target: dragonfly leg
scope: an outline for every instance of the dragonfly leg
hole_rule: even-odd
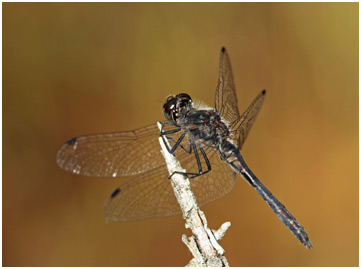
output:
[[[160,135],[161,136],[166,147],[169,153],[173,154],[179,145],[181,148],[182,149],[189,154],[190,154],[192,153],[192,149],[190,144],[188,149],[184,147],[184,146],[180,144],[182,141],[185,135],[185,132],[177,141],[172,137],[166,135],[178,133],[181,129],[182,128],[174,129],[176,130],[163,131],[163,126],[167,124],[168,123],[162,122],[161,123],[162,127]],[[172,146],[171,150],[168,146],[168,143],[165,142],[164,136],[169,140],[173,141],[174,142],[174,146]]]
[[[191,154],[192,150],[192,148],[190,144],[189,143],[189,147],[188,149],[183,146],[184,145],[179,144],[179,147],[183,149],[186,153]],[[172,137],[170,137],[166,136],[167,139],[173,141],[176,145],[177,141]]]
[[[169,153],[173,154],[174,152],[177,148],[179,145],[186,153],[190,154],[191,152],[191,147],[189,144],[189,149],[187,149],[182,145],[180,144],[181,142],[184,138],[186,133],[183,133],[177,142],[173,137],[167,135],[176,133],[180,131],[181,129],[182,128],[173,129],[175,130],[163,131],[163,129],[164,125],[168,124],[166,123],[161,122],[162,127],[160,135]],[[166,143],[164,136],[169,140],[173,141],[175,143],[172,147],[171,150],[168,146],[168,143]]]
[[[170,178],[175,174],[181,174],[186,176],[190,178],[194,178],[207,173],[211,171],[211,166],[207,156],[200,144],[196,143],[192,140],[190,138],[190,144],[193,149],[197,164],[198,168],[198,173],[193,173],[189,172],[183,173],[185,172],[180,172],[176,171],[172,173],[172,175],[168,178]],[[197,149],[197,146],[198,144],[198,146],[201,153],[205,161],[207,166],[207,170],[205,171],[203,171],[202,165],[200,159]]]
[[[186,134],[187,133],[183,133],[179,138],[178,141],[175,142],[174,138],[165,137],[169,140],[170,138],[175,144],[171,147],[173,148],[169,148],[165,140],[164,135],[161,135],[163,141],[169,153],[173,154],[174,152],[178,147],[179,145],[185,152],[190,153],[191,153],[191,148],[187,149],[185,148],[180,144],[184,138]]]
[[[198,144],[198,146],[206,163],[207,167],[207,172],[206,170],[203,174],[208,172],[211,171],[211,165],[207,156],[204,150],[200,144]]]

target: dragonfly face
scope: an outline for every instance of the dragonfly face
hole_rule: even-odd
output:
[[[191,98],[188,94],[184,93],[180,93],[182,94],[173,95],[169,96],[163,106],[163,111],[166,119],[170,124],[179,126],[178,125],[178,120],[184,117],[187,112],[193,107]]]

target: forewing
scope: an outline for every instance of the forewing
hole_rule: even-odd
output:
[[[158,140],[160,132],[156,124],[155,124],[131,131],[114,133],[98,134],[77,137],[69,140],[60,148],[57,154],[57,162],[60,167],[67,171],[81,175],[99,177],[119,177],[133,175],[148,171],[158,167],[164,164],[164,159],[160,152],[160,146]]]
[[[262,92],[260,92],[247,109],[241,116],[239,122],[234,125],[231,129],[231,133],[235,136],[236,139],[235,139],[238,143],[238,148],[241,149],[256,118],[260,110],[264,100],[266,92],[264,89]]]
[[[231,126],[238,122],[240,117],[239,115],[237,99],[230,61],[228,54],[225,48],[221,48],[220,58],[219,75],[217,89],[216,87],[215,102],[215,107],[216,109],[224,119],[228,121]]]

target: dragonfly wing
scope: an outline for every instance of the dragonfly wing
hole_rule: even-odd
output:
[[[211,171],[203,175],[190,179],[191,188],[196,198],[198,205],[202,206],[219,199],[223,197],[231,191],[234,186],[236,173],[232,170],[226,162],[222,161],[218,151],[214,148],[201,141],[199,141],[211,166]],[[193,151],[189,154],[179,147],[178,147],[175,154],[181,165],[188,173],[199,173],[199,168]],[[199,145],[196,146],[199,157],[199,161],[204,172],[207,170],[207,165],[205,160],[199,150]],[[188,146],[184,143],[183,147],[188,148]]]
[[[100,177],[120,177],[138,174],[164,165],[164,159],[160,152],[160,146],[158,140],[160,133],[156,123],[133,131],[89,135],[73,138],[64,143],[57,153],[57,162],[60,167],[67,171],[80,175]]]
[[[111,194],[105,204],[104,211],[105,218],[110,221],[120,221],[124,222],[131,221],[136,221],[145,219],[170,216],[180,214],[181,212],[179,204],[178,204],[171,185],[171,181],[168,179],[169,175],[166,167],[164,166],[139,175],[124,183]]]
[[[232,134],[237,138],[235,140],[239,141],[238,142],[238,148],[241,149],[256,118],[260,110],[264,100],[266,92],[264,89],[263,91],[259,93],[247,109],[241,116],[240,119],[231,129]]]
[[[240,118],[238,108],[237,98],[235,88],[230,60],[227,52],[225,48],[221,48],[220,58],[219,75],[217,89],[216,87],[215,102],[215,107],[222,117],[229,122],[230,126],[238,122]]]
[[[104,214],[107,220],[112,221],[120,221],[124,222],[177,215],[181,214],[181,210],[174,193],[166,166],[157,168],[136,176],[130,180],[124,183],[112,193],[105,203]],[[192,179],[190,179],[191,188],[195,196],[199,206],[203,206],[224,196],[232,189],[234,185],[235,173],[230,169],[226,163],[222,162],[215,151],[207,151],[207,155],[212,163],[212,172]],[[188,171],[192,171],[197,167],[194,156],[183,151],[178,155],[183,167]]]
[[[227,194],[233,189],[235,182],[236,173],[230,168],[228,164],[221,160],[218,153],[212,149],[208,149],[206,152],[208,158],[211,164],[211,171],[201,176],[191,179],[190,180],[191,184],[191,188],[196,198],[197,202],[199,206],[203,206],[219,199],[223,197]]]

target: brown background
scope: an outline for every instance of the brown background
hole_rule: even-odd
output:
[[[231,266],[358,266],[358,256],[358,3],[301,3],[165,4],[123,3],[101,4],[58,4],[4,3],[3,8],[3,266],[184,266],[192,257],[181,241],[181,235],[188,232],[180,216],[132,223],[106,223],[102,214],[103,201],[123,179],[99,179],[76,176],[61,170],[55,163],[56,152],[63,142],[70,137],[90,133],[129,130],[163,119],[161,105],[169,93],[187,92],[193,97],[212,105],[217,81],[219,51],[222,45],[228,49],[233,66],[240,110],[244,110],[260,90],[266,88],[268,92],[263,108],[242,151],[245,160],[262,181],[294,214],[309,233],[314,249],[306,250],[281,223],[253,189],[239,177],[233,191],[223,199],[204,207],[211,228],[217,228],[225,221],[231,221],[232,226],[221,243]]]

